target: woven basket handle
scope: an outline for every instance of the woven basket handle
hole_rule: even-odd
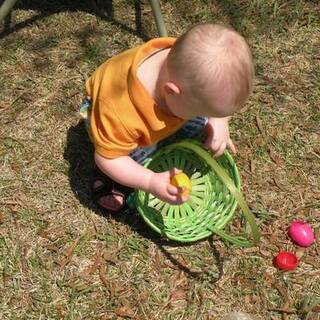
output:
[[[207,162],[225,184],[229,190],[236,200],[242,211],[246,219],[250,226],[251,231],[253,240],[251,241],[241,236],[235,236],[228,234],[222,230],[212,227],[208,228],[209,230],[218,235],[224,239],[232,243],[245,247],[256,245],[260,239],[260,233],[256,224],[254,216],[250,210],[244,198],[239,190],[235,186],[233,181],[225,171],[211,155],[200,146],[197,142],[188,140],[184,140],[173,145],[186,148],[191,150],[195,152]]]

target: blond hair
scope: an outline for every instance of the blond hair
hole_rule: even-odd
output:
[[[177,40],[170,51],[168,58],[168,70],[183,89],[189,90],[198,100],[205,103],[209,96],[208,93],[218,98],[222,92],[229,94],[229,107],[233,108],[232,113],[241,107],[248,97],[252,89],[253,83],[254,71],[251,53],[249,48],[244,38],[233,29],[217,24],[204,23],[193,26]]]

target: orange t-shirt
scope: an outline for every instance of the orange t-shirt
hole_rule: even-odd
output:
[[[154,52],[172,46],[175,40],[174,38],[157,38],[135,48],[127,50],[122,53],[111,58],[101,65],[86,82],[86,87],[87,93],[92,102],[92,107],[90,119],[91,136],[97,153],[102,156],[110,159],[122,156],[127,155],[136,148],[149,146],[154,144],[168,136],[180,128],[185,122],[185,120],[164,113],[156,104],[137,77],[137,70],[140,64],[149,56]]]

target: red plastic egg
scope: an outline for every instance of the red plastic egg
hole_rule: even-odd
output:
[[[294,221],[290,226],[288,233],[291,239],[297,244],[301,246],[306,247],[310,246],[314,241],[314,236],[313,231],[309,224],[306,223],[302,221]]]
[[[297,267],[299,262],[298,259],[295,254],[286,251],[282,251],[275,257],[274,262],[275,266],[280,269],[285,270],[293,270]]]

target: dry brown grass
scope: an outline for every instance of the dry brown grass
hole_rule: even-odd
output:
[[[220,319],[223,314],[232,310],[240,310],[257,315],[257,319],[319,320],[320,282],[319,242],[305,250],[299,249],[288,240],[286,229],[293,219],[300,218],[310,222],[319,237],[320,217],[320,140],[319,135],[320,103],[320,9],[317,1],[240,0],[236,1],[167,0],[161,2],[170,35],[177,35],[191,23],[202,21],[217,21],[231,24],[248,38],[255,57],[257,77],[255,89],[245,111],[235,117],[232,123],[232,134],[240,152],[236,160],[242,176],[244,193],[259,223],[263,238],[260,247],[244,249],[226,245],[217,239],[186,246],[163,242],[145,226],[137,214],[128,212],[110,217],[102,216],[90,200],[89,178],[92,164],[92,149],[83,127],[78,123],[77,110],[83,95],[83,82],[97,66],[107,58],[148,38],[157,36],[147,1],[141,4],[143,36],[136,34],[134,1],[114,0],[114,19],[100,17],[109,10],[105,3],[96,14],[87,2],[31,1],[21,2],[13,13],[11,24],[0,36],[0,256],[0,319]],[[281,249],[291,249],[301,256],[301,263],[296,271],[288,273],[279,272],[272,265],[272,258]],[[239,230],[239,218],[234,224],[234,229]]]

